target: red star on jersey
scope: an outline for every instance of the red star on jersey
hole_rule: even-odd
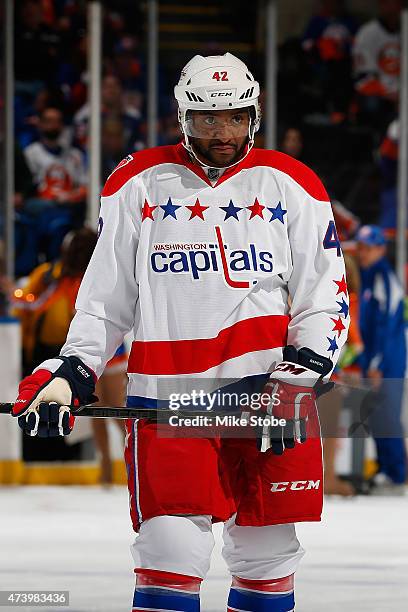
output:
[[[263,220],[263,209],[266,207],[259,203],[258,199],[256,197],[254,204],[250,206],[245,207],[251,211],[250,220],[256,216],[260,216]]]
[[[194,217],[198,217],[203,220],[204,220],[204,216],[203,214],[205,210],[209,208],[208,206],[201,206],[201,205],[198,198],[197,199],[194,206],[186,206],[191,212],[190,218],[189,220],[193,219]]]
[[[157,207],[158,206],[150,206],[147,201],[148,200],[145,200],[144,205],[142,209],[142,223],[145,219],[149,218],[154,221],[153,212]]]
[[[347,295],[347,284],[344,275],[343,275],[341,280],[339,281],[334,280],[334,282],[338,287],[337,293],[336,295],[343,293],[346,295]]]
[[[335,325],[332,330],[338,332],[338,336],[339,338],[343,330],[345,330],[345,326],[342,321],[340,317],[337,319],[331,318],[331,319],[335,324]]]

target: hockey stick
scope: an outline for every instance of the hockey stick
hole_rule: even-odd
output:
[[[156,421],[168,422],[169,416],[179,415],[186,418],[200,416],[241,416],[243,407],[239,410],[230,410],[226,409],[222,410],[199,409],[193,410],[194,409],[179,408],[175,409],[167,408],[118,407],[87,405],[83,406],[69,406],[72,415],[76,416],[98,418],[133,419],[152,419]],[[352,389],[360,391],[369,392],[373,390],[365,386],[353,387],[336,383],[332,386],[337,389]],[[14,403],[0,403],[0,414],[11,415]]]
[[[166,423],[170,416],[179,415],[183,417],[207,416],[211,417],[216,416],[224,416],[228,415],[235,416],[241,415],[242,411],[238,411],[195,410],[161,408],[121,407],[93,406],[88,405],[84,406],[69,406],[72,415],[76,416],[98,418],[137,419],[154,419],[155,421],[162,420]],[[12,403],[0,403],[0,414],[11,414],[14,404]]]

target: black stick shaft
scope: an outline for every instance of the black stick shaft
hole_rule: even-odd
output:
[[[75,416],[98,418],[133,419],[143,419],[168,420],[169,416],[177,414],[186,417],[192,417],[200,415],[217,416],[217,415],[224,416],[227,414],[232,415],[239,415],[242,411],[217,410],[189,409],[182,408],[175,410],[168,408],[163,408],[157,409],[153,408],[131,407],[86,406],[69,406],[71,413]],[[355,389],[366,392],[371,391],[370,387],[358,386],[354,387],[338,384],[333,385],[338,389],[343,388],[347,390]],[[11,414],[14,404],[12,403],[0,403],[0,414]]]
[[[184,409],[172,410],[168,408],[158,409],[154,409],[134,407],[82,406],[70,406],[71,413],[75,416],[99,418],[134,419],[159,419],[168,420],[169,416],[177,414],[186,417],[192,417],[200,415],[207,415],[212,416],[221,415],[225,415],[226,411],[200,410],[186,410]],[[11,414],[14,403],[0,403],[0,414]],[[240,414],[240,413],[232,411],[227,414]]]

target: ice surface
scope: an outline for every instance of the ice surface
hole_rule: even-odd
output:
[[[109,490],[86,487],[34,487],[4,488],[0,489],[0,589],[69,590],[71,595],[69,612],[129,612],[134,580],[129,546],[134,538],[129,523],[127,491],[120,487]],[[388,612],[407,609],[408,595],[408,497],[402,498],[360,498],[353,500],[327,500],[323,524],[303,524],[298,526],[298,535],[307,552],[297,576],[297,612]],[[202,588],[202,612],[220,612],[224,611],[229,584],[226,567],[221,557],[220,525],[214,527],[217,543],[209,575]],[[49,612],[68,608],[25,608],[17,608],[23,611],[45,610]]]

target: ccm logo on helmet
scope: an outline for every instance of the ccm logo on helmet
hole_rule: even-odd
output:
[[[287,490],[298,491],[315,489],[317,491],[320,487],[320,480],[312,481],[314,480],[302,481],[296,481],[288,482],[290,481],[282,482],[275,482],[271,483],[271,492],[283,492]]]
[[[209,96],[210,98],[225,97],[233,97],[234,93],[234,91],[232,90],[226,90],[222,91],[216,91],[210,92]]]

